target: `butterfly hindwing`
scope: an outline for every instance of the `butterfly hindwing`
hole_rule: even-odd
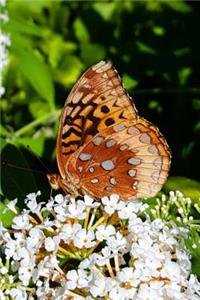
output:
[[[128,121],[112,125],[96,136],[82,147],[73,155],[68,165],[68,172],[73,174],[79,179],[81,187],[88,193],[96,197],[100,197],[114,193],[118,194],[125,199],[140,197],[149,197],[154,195],[159,191],[166,179],[169,171],[170,161],[169,147],[163,137],[155,126],[143,119],[140,118],[134,121]]]

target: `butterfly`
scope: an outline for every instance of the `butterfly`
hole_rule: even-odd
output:
[[[156,126],[143,118],[139,117],[132,99],[128,94],[122,85],[122,82],[117,72],[110,62],[101,61],[87,70],[73,87],[66,101],[61,115],[56,147],[57,162],[60,174],[48,174],[47,176],[53,189],[61,188],[66,194],[81,195],[87,194],[97,198],[114,194],[118,194],[122,199],[126,200],[138,198],[147,198],[153,196],[159,191],[166,180],[169,172],[171,156],[169,147],[165,139]]]

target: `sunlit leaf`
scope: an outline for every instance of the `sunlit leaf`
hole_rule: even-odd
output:
[[[151,47],[145,43],[140,41],[137,41],[136,44],[140,52],[151,54],[155,55],[157,54],[155,50]]]
[[[82,18],[76,18],[76,19],[73,25],[74,30],[76,37],[79,41],[79,42],[84,43],[88,43],[90,40],[90,36],[88,30],[85,25],[81,19]]]
[[[7,129],[1,124],[0,125],[0,133],[1,137],[5,137],[9,135],[9,133]],[[1,147],[4,142],[4,140],[2,139],[0,139],[0,143]]]
[[[187,81],[192,72],[191,68],[189,67],[185,67],[181,69],[178,73],[180,85],[183,85],[181,86],[185,85],[185,84]]]
[[[37,155],[41,157],[43,154],[45,143],[46,138],[45,133],[45,129],[44,128],[43,133],[43,135],[41,131],[41,135],[37,137],[21,137],[17,139],[17,143],[20,145],[24,145],[22,146],[30,148],[30,151],[34,153],[33,154]]]
[[[168,1],[165,0],[164,3],[164,4],[168,6],[172,9],[178,12],[183,13],[187,13],[191,12],[192,9],[190,5],[189,5],[185,2],[181,0],[174,1],[170,1],[166,0]]]
[[[54,93],[54,88],[51,71],[50,70],[48,66],[38,57],[34,54],[33,50],[26,48],[20,47],[20,45],[18,45],[16,41],[12,41],[12,42],[16,42],[14,46],[13,45],[13,50],[15,54],[19,65],[19,69],[21,70],[25,77],[32,86],[38,93],[41,97],[49,102],[51,108],[53,109],[54,105],[54,97],[55,97]]]
[[[43,116],[45,111],[49,111],[50,107],[48,102],[44,102],[44,101],[37,99],[39,100],[35,99],[37,100],[31,102],[29,105],[29,110],[34,118],[36,119],[41,117]]]
[[[171,176],[173,177],[169,177],[163,188],[163,190],[166,194],[167,193],[172,190],[176,191],[177,190],[181,191],[186,197],[189,197],[195,201],[199,201],[200,195],[200,182],[193,180],[189,178],[177,176]]]
[[[157,111],[159,113],[163,111],[163,109],[159,102],[155,100],[151,100],[149,103],[149,108],[150,110]]]
[[[129,89],[135,88],[138,84],[138,81],[134,79],[135,78],[129,76],[128,74],[124,74],[123,78],[123,82],[126,88]]]
[[[71,42],[67,42],[63,40],[61,36],[57,36],[57,35],[53,37],[52,38],[52,39],[46,42],[43,46],[44,51],[46,52],[49,58],[49,61],[51,65],[53,68],[57,68],[58,66],[67,55],[71,54],[77,49],[77,45],[75,43]]]
[[[81,56],[86,65],[90,66],[91,65],[96,63],[101,60],[106,58],[106,52],[104,47],[98,44],[82,44],[81,47]]]
[[[33,22],[31,19],[25,19],[16,15],[13,11],[10,15],[9,13],[9,22],[6,22],[4,26],[6,31],[9,32],[20,32],[24,34],[29,34],[35,36],[41,36],[41,28],[39,27],[35,24]]]
[[[65,57],[59,66],[59,68],[55,71],[54,76],[55,76],[55,80],[65,86],[65,89],[67,86],[71,86],[77,80],[80,75],[82,71],[83,66],[81,62],[78,57],[71,55],[69,55]]]
[[[10,227],[12,225],[12,221],[15,216],[14,212],[11,211],[6,209],[6,205],[4,203],[0,202],[0,220],[3,224],[4,227]],[[7,203],[10,201],[6,201]]]
[[[109,21],[113,14],[116,7],[117,3],[114,2],[110,3],[106,2],[108,3],[103,3],[103,2],[101,3],[97,2],[93,4],[94,11],[95,9],[104,20]]]
[[[155,35],[162,36],[165,34],[165,28],[160,26],[154,26],[152,29]]]

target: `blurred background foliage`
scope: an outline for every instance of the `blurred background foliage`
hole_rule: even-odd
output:
[[[59,116],[67,95],[74,84],[85,69],[103,59],[111,60],[123,79],[125,86],[134,100],[140,115],[155,123],[165,136],[172,150],[172,161],[171,176],[183,176],[199,181],[200,107],[200,42],[197,31],[200,26],[200,14],[198,2],[170,1],[117,1],[101,2],[91,1],[87,2],[61,1],[26,1],[8,1],[7,8],[10,21],[3,25],[3,30],[10,34],[11,44],[9,51],[9,64],[5,70],[3,84],[6,89],[6,93],[0,103],[2,114],[1,136],[2,160],[23,167],[47,172],[32,152],[37,155],[51,172],[57,172],[55,157],[55,146]],[[9,200],[17,196],[22,198],[31,191],[41,190],[48,195],[50,193],[47,180],[44,174],[38,174],[32,171],[25,171],[4,165],[2,169],[2,192]],[[179,188],[180,177],[172,177],[169,186]],[[187,189],[187,180],[181,178],[182,190]],[[200,193],[199,184],[194,186],[198,197]]]

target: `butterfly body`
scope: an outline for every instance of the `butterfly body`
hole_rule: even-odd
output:
[[[62,114],[58,134],[56,151],[57,155],[57,159],[60,175],[49,175],[48,178],[52,187],[59,187],[63,189],[65,193],[70,193],[76,195],[81,195],[88,194],[97,198],[115,193],[120,195],[124,200],[142,197],[149,197],[154,195],[160,190],[168,175],[170,164],[170,150],[164,138],[160,133],[157,127],[139,116],[131,98],[127,94],[116,71],[109,62],[103,61],[88,69],[75,85],[67,99]]]

